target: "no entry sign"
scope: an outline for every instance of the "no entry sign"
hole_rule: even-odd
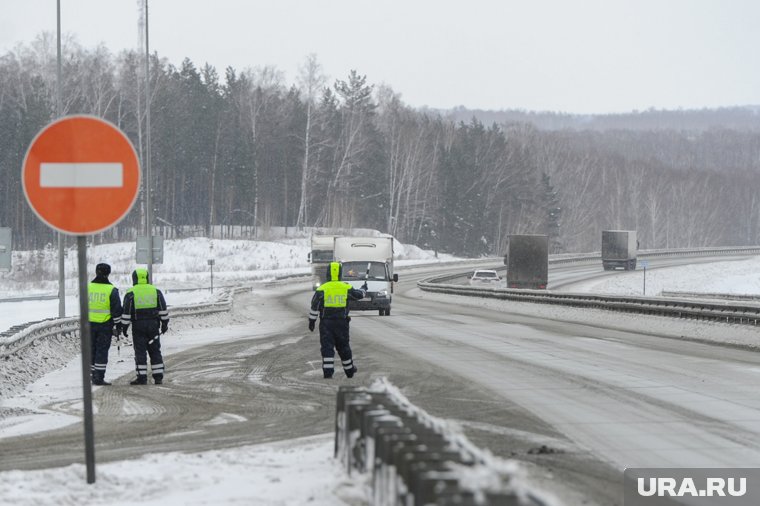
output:
[[[49,226],[63,233],[73,235],[89,235],[105,230],[119,222],[130,210],[136,199],[140,184],[140,167],[135,149],[124,133],[112,124],[97,117],[81,115],[65,117],[49,124],[38,133],[27,151],[22,170],[22,184],[27,201],[39,218]]]

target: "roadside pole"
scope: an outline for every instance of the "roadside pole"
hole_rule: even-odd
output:
[[[152,187],[151,174],[151,131],[150,102],[151,98],[150,93],[150,65],[148,10],[148,0],[144,0],[145,58],[145,92],[146,136],[145,159],[145,192],[146,214],[145,233],[148,239],[148,259],[147,266],[150,283],[155,283],[153,272],[153,231],[152,226],[153,220],[153,216],[151,192]]]
[[[643,294],[645,297],[646,293],[646,270],[648,265],[648,261],[646,260],[641,260],[640,263],[643,269]]]
[[[87,484],[95,483],[95,463],[94,430],[92,400],[91,369],[91,335],[89,321],[89,303],[88,298],[86,236],[77,236],[80,315],[80,335],[82,362],[82,374],[84,417],[85,454],[87,477]]]
[[[210,268],[210,290],[212,294],[213,292],[213,267],[215,262],[214,259],[208,259],[208,264]]]
[[[61,11],[60,0],[57,0],[57,72],[56,95],[56,117],[60,118],[62,115],[62,61],[61,38]],[[65,317],[65,277],[64,246],[64,234],[58,231],[58,287],[59,309],[59,318]]]

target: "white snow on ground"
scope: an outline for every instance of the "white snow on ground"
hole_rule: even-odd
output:
[[[45,470],[0,472],[0,504],[39,505],[78,504],[119,505],[143,504],[167,506],[213,504],[300,505],[368,505],[366,484],[355,476],[350,479],[332,458],[332,433],[314,437],[221,451],[191,454],[177,453],[146,456],[140,459],[99,464],[96,484],[86,485],[84,465],[78,464]],[[3,437],[39,431],[79,421],[46,411],[42,406],[57,399],[71,399],[81,396],[81,364],[78,358],[27,387],[22,393],[2,401],[2,405],[28,409],[37,413],[3,420],[0,424],[0,446]],[[302,244],[243,244],[214,240],[214,250],[222,280],[232,282],[266,279],[282,274],[309,271],[304,259],[308,248],[305,239]],[[655,294],[664,289],[708,292],[760,293],[760,258],[745,261],[708,264],[647,271],[647,283]],[[615,325],[633,331],[653,328],[638,316],[608,312],[480,299],[462,298],[462,302],[561,320]],[[173,245],[168,241],[166,258],[183,257],[181,269],[174,264],[157,268],[158,283],[203,286],[200,273],[205,272],[210,242],[200,239]],[[667,335],[756,346],[758,330],[734,325],[700,323],[663,318],[657,332]],[[125,244],[93,247],[90,264],[108,260],[114,267],[114,282],[126,288],[135,246]],[[29,282],[22,276],[0,276],[0,297],[55,292],[54,264],[43,279]],[[20,322],[13,317],[42,319],[57,314],[57,301],[52,301],[52,310],[40,302],[0,304],[0,330]],[[609,293],[639,293],[641,270],[589,283],[584,289]],[[166,355],[209,339],[209,333],[201,329],[183,329],[172,339],[165,339]],[[131,349],[122,348],[120,357],[112,347],[108,378],[132,371]],[[215,339],[232,339],[239,331],[251,336],[251,329],[233,326],[215,331]],[[168,297],[171,303],[192,302],[207,295],[203,291]],[[433,260],[431,252],[410,251],[410,263]],[[257,331],[263,334],[272,330],[266,321]],[[419,295],[426,297],[451,297],[432,294]]]
[[[675,291],[700,293],[754,295],[760,294],[760,256],[740,260],[691,265],[675,267],[650,269],[646,270],[646,296],[658,296],[664,291]],[[639,265],[636,271],[621,271],[616,275],[574,284],[571,291],[628,295],[642,295],[644,283],[644,272]]]
[[[0,473],[0,504],[27,506],[50,505],[100,505],[121,506],[144,505],[169,506],[234,504],[286,506],[296,505],[333,506],[366,504],[365,485],[355,476],[350,478],[333,457],[333,434],[221,451],[209,451],[195,454],[171,453],[97,465],[96,483],[89,485],[85,481],[86,471],[84,464],[74,464],[66,467],[33,471],[12,471]]]

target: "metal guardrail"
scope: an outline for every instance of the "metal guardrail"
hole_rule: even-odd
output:
[[[725,300],[732,300],[755,301],[760,302],[760,295],[726,293],[707,293],[699,292],[677,291],[667,291],[663,290],[661,293],[662,298],[663,297],[683,299],[702,299]]]
[[[0,299],[0,303],[8,303],[30,301],[48,300],[57,299],[59,295],[34,295],[17,297],[13,297]]]
[[[63,318],[53,318],[14,326],[0,334],[0,358],[15,354],[27,346],[44,339],[64,339],[77,338],[79,334],[79,316]],[[250,290],[250,287],[239,287],[220,292],[217,300],[213,302],[181,306],[169,306],[170,318],[181,318],[195,316],[205,316],[209,314],[230,311],[235,294]]]
[[[369,388],[341,386],[337,394],[335,426],[335,458],[345,466],[349,476],[354,472],[371,474],[372,506],[481,505],[541,506],[545,504],[540,492],[527,490],[514,483],[514,476],[505,472],[505,467],[498,465],[499,459],[473,445],[463,434],[455,432],[442,421],[432,417],[419,408],[413,405],[390,384],[383,380]]]
[[[428,278],[417,283],[422,291],[499,299],[611,310],[617,311],[740,324],[755,325],[760,324],[760,305],[738,304],[732,301],[727,303],[646,297],[563,293],[554,293],[550,291],[538,290],[492,288],[473,288],[468,286],[447,284],[445,282],[462,276],[462,273]],[[639,257],[727,255],[747,255],[760,253],[760,247],[739,247],[737,248],[704,248],[684,250],[650,251]],[[601,258],[587,255],[554,259],[554,263],[568,263]]]

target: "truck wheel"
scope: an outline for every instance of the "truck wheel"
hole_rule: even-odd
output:
[[[384,309],[379,309],[379,316],[384,316],[385,312]]]
[[[388,316],[390,315],[391,311],[390,307],[389,307],[385,309],[385,315]]]

